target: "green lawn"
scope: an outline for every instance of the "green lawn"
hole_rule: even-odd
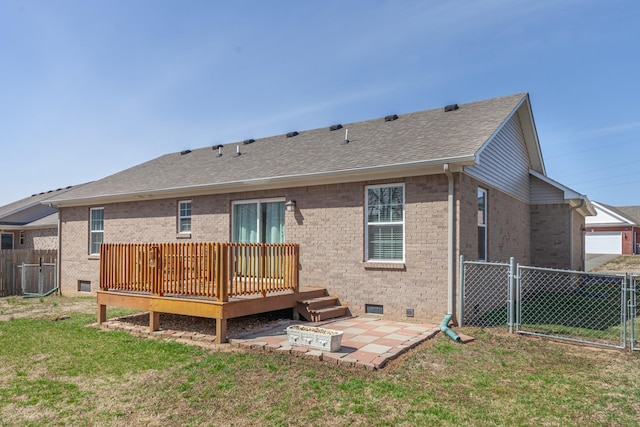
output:
[[[476,337],[476,341],[465,345],[456,344],[441,334],[379,371],[338,366],[294,356],[257,352],[248,352],[230,347],[221,352],[172,342],[138,338],[121,331],[104,332],[86,325],[96,320],[92,314],[72,313],[64,320],[21,318],[0,322],[0,425],[215,425],[318,426],[475,425],[498,426],[523,425],[639,425],[640,410],[640,355],[580,347],[529,337],[507,335],[500,331],[473,329],[457,330]]]

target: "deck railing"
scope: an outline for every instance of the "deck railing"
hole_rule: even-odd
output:
[[[298,270],[299,248],[298,244],[207,243],[192,243],[124,244],[101,244],[100,261],[100,289],[105,290],[112,290],[149,293],[155,295],[165,295],[194,296],[215,298],[221,301],[228,301],[229,297],[252,295],[291,290],[298,291]]]

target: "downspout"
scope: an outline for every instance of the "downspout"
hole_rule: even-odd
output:
[[[455,228],[454,179],[447,162],[444,166],[444,172],[448,179],[448,256],[447,260],[448,280],[448,301],[447,314],[452,317],[454,310],[454,299],[455,295],[454,290],[454,277],[456,264],[454,248],[455,240]]]
[[[570,231],[569,235],[570,239],[569,256],[570,257],[569,264],[569,269],[574,270],[573,260],[574,252],[573,241],[574,233],[573,224],[574,226],[573,215],[574,211],[580,208],[584,205],[584,199],[581,199],[581,203],[578,205],[570,208],[570,225],[569,223]],[[584,253],[584,240],[581,236],[581,244],[582,250]],[[584,264],[582,267],[584,268]]]
[[[444,172],[448,179],[448,263],[448,303],[447,312],[440,325],[440,330],[456,342],[461,342],[460,338],[448,325],[453,315],[454,307],[454,277],[456,264],[454,248],[455,240],[455,216],[454,179],[447,162],[444,166]]]

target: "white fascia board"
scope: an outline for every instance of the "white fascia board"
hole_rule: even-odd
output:
[[[261,178],[248,180],[221,183],[169,188],[128,193],[99,195],[72,199],[51,199],[47,202],[55,207],[87,206],[98,203],[102,204],[179,197],[273,189],[291,188],[307,186],[332,184],[425,175],[431,175],[443,173],[443,165],[449,163],[451,172],[460,172],[464,166],[475,165],[476,160],[474,155],[456,157],[378,166],[326,172]]]
[[[525,141],[533,167],[537,171],[545,175],[546,175],[546,171],[542,154],[536,126],[528,93],[517,109],[521,124]]]

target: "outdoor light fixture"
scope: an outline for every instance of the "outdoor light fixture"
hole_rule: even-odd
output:
[[[287,212],[293,212],[295,209],[296,205],[296,201],[294,200],[290,200],[285,203],[285,207]]]

